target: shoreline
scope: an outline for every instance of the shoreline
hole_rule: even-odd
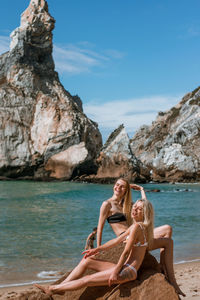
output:
[[[185,298],[181,297],[180,299],[185,299],[189,300],[200,299],[200,288],[199,284],[200,280],[200,259],[195,259],[195,260],[188,262],[186,262],[174,263],[175,275],[178,283],[180,287],[186,295],[186,297]],[[54,278],[56,279],[46,280],[36,280],[32,282],[28,283],[12,284],[9,285],[4,287],[0,287],[0,299],[10,299],[6,297],[8,297],[12,295],[17,297],[18,296],[23,292],[23,293],[32,291],[36,289],[33,285],[34,283],[39,282],[45,285],[54,282],[58,279]]]
[[[58,280],[60,277],[57,276],[53,277],[52,275],[52,278],[48,277],[43,279],[43,280],[40,278],[36,279],[26,282],[22,282],[8,283],[0,284],[0,290],[5,289],[9,289],[21,287],[26,287],[31,286],[36,283],[41,284],[45,284],[52,283]],[[182,265],[195,264],[195,263],[200,265],[200,258],[193,258],[195,259],[186,260],[188,261],[184,260],[179,262],[174,262],[174,269],[179,269],[179,265]],[[62,273],[61,276],[62,277],[65,273]],[[65,271],[68,272],[68,271],[69,270]]]

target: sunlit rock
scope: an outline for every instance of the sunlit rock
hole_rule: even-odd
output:
[[[95,159],[102,145],[102,139],[96,123],[87,118],[82,109],[82,102],[78,96],[72,96],[64,88],[60,82],[57,73],[54,69],[54,62],[52,56],[52,30],[54,29],[55,21],[48,12],[48,6],[46,0],[31,0],[29,5],[21,17],[21,24],[11,35],[10,51],[0,56],[0,170],[0,176],[5,176],[14,178],[23,177],[28,177],[36,179],[47,179],[51,178],[64,179],[70,179],[85,172],[92,173],[96,173],[96,164]],[[78,154],[74,160],[75,153]]]

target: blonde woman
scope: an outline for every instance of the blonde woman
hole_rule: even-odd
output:
[[[133,184],[129,184],[128,180],[124,178],[119,178],[115,183],[113,189],[113,193],[112,197],[102,203],[100,210],[97,233],[97,244],[98,248],[101,245],[103,229],[106,221],[108,222],[116,236],[121,236],[127,229],[131,224],[132,221],[130,212],[131,212],[132,201],[131,192],[131,188],[141,192],[141,198],[147,200],[145,192],[143,187],[139,185]],[[173,262],[173,249],[172,230],[171,226],[167,225],[163,225],[154,229],[154,238],[152,242],[149,246],[149,250],[161,249],[160,261],[163,272],[168,280],[174,287],[177,293],[183,296],[185,296],[183,292],[180,289],[176,281],[174,273]]]
[[[59,284],[46,287],[36,285],[40,290],[49,295],[62,293],[66,291],[76,290],[88,286],[102,286],[115,284],[119,284],[137,279],[137,272],[144,258],[148,245],[152,243],[153,235],[153,220],[154,214],[152,205],[147,199],[139,199],[133,206],[131,212],[133,223],[125,232],[114,239],[96,248],[84,251],[85,256],[74,270],[69,275],[64,281]],[[117,245],[125,239],[127,239],[127,242],[117,264],[106,261],[99,260],[93,257],[92,256],[102,251],[104,251]],[[88,269],[96,270],[96,273],[91,275],[83,276],[84,272]]]
[[[126,231],[127,227],[130,226],[132,221],[131,216],[132,199],[131,196],[131,188],[129,182],[123,178],[119,178],[114,185],[113,189],[113,193],[112,197],[102,203],[100,210],[97,233],[97,246],[101,245],[103,229],[107,219],[107,221],[116,235],[117,237],[121,234]],[[137,185],[133,186],[137,189],[141,188]]]
[[[134,184],[129,184],[128,180],[124,178],[119,178],[115,183],[113,189],[113,195],[107,200],[102,203],[100,210],[98,225],[97,234],[97,246],[101,246],[103,230],[106,220],[109,224],[117,237],[124,232],[130,226],[132,221],[130,212],[131,212],[132,203],[131,188],[141,192],[141,198],[146,199],[146,195],[142,186]],[[167,238],[171,238],[172,232],[172,228],[168,225],[164,225],[154,229],[154,238],[161,238],[165,237]]]

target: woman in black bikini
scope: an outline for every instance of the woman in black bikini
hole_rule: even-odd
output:
[[[135,184],[130,184],[125,178],[119,178],[116,182],[113,188],[113,193],[112,197],[102,203],[100,210],[97,233],[97,246],[101,245],[103,229],[105,223],[107,219],[107,221],[116,235],[119,236],[123,234],[131,223],[131,217],[130,215],[132,203],[131,192],[131,188],[141,192],[141,196],[143,199],[147,199],[143,187]],[[168,279],[168,280],[174,287],[177,293],[183,296],[185,296],[183,292],[179,288],[175,278],[173,266],[173,249],[172,230],[171,226],[167,225],[163,225],[154,229],[154,237],[153,241],[149,250],[161,249],[160,261],[163,271]]]
[[[45,287],[35,284],[35,286],[48,295],[57,294],[72,290],[76,290],[88,286],[100,286],[116,284],[120,284],[129,281],[135,280],[137,277],[137,272],[144,258],[145,253],[149,243],[151,243],[153,236],[153,208],[151,203],[145,199],[140,199],[134,204],[131,212],[133,220],[133,224],[121,235],[103,245],[96,248],[84,251],[85,256],[78,265],[69,275],[64,281],[59,284]],[[123,251],[117,264],[105,261],[99,260],[93,257],[90,257],[101,251],[104,251],[122,242],[125,239],[127,239],[126,245],[124,251]],[[96,271],[96,273],[82,277],[86,269],[91,269]]]

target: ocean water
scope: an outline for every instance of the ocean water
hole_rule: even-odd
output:
[[[73,267],[80,260],[87,236],[97,224],[101,203],[112,195],[112,185],[106,185],[64,182],[39,182],[17,181],[0,181],[0,287],[12,285],[28,284],[28,283],[54,280]],[[155,226],[169,224],[173,226],[174,252],[174,263],[200,259],[200,184],[145,184],[144,187],[147,192],[148,199],[152,201],[155,211]],[[103,243],[115,236],[106,223],[103,234]],[[140,198],[140,193],[132,191],[133,200]],[[159,193],[151,192],[155,189],[160,189]]]

